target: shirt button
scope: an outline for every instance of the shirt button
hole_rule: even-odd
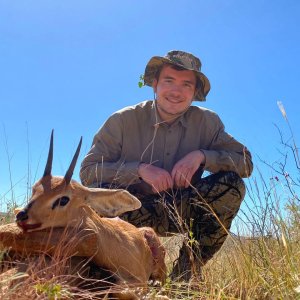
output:
[[[171,154],[169,153],[168,151],[166,154],[167,156]]]

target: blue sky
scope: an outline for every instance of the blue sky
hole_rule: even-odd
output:
[[[55,129],[54,157],[53,174],[62,175],[67,169],[80,137],[83,136],[83,145],[79,161],[83,158],[90,146],[94,134],[112,112],[125,107],[153,97],[152,91],[149,87],[138,88],[139,75],[143,74],[146,63],[153,55],[163,55],[170,50],[177,49],[191,52],[200,57],[203,71],[209,79],[212,87],[204,106],[217,112],[225,124],[227,131],[249,147],[254,157],[254,162],[259,162],[258,156],[270,162],[277,160],[280,156],[278,152],[279,136],[274,124],[278,125],[285,135],[289,136],[288,128],[276,104],[278,100],[283,102],[296,138],[300,144],[300,110],[298,91],[300,75],[300,2],[296,0],[277,1],[197,0],[179,1],[175,0],[131,1],[36,1],[10,1],[0,0],[0,201],[2,205],[13,196],[21,203],[26,200],[27,187],[42,175],[47,154],[51,128]],[[79,163],[73,177],[78,180]],[[11,182],[14,186],[14,194],[10,190]]]

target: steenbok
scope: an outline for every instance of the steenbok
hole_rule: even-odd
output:
[[[114,273],[120,285],[132,287],[137,286],[145,287],[149,279],[164,282],[166,274],[166,266],[164,261],[165,251],[153,229],[148,227],[138,228],[116,217],[125,212],[140,208],[141,204],[138,199],[125,190],[93,188],[86,187],[71,179],[79,153],[82,141],[81,139],[69,168],[64,177],[51,175],[53,152],[53,132],[52,130],[49,152],[46,167],[42,178],[33,185],[31,198],[27,206],[18,212],[16,216],[17,225],[28,235],[49,228],[66,227],[77,228],[78,231],[85,230],[92,233],[93,238],[87,240],[87,244],[80,247],[81,255],[91,257],[95,264]],[[120,299],[138,299],[134,292],[122,292],[116,296]],[[52,244],[55,237],[50,237]],[[38,244],[32,247],[39,249]],[[29,247],[33,246],[28,242]]]

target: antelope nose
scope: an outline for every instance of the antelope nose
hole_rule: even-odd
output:
[[[18,212],[16,216],[16,221],[24,221],[28,219],[27,211],[26,210],[22,210]]]

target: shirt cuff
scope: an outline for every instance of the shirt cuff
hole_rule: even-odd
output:
[[[215,152],[216,151],[205,150],[201,149],[201,150],[204,154],[206,159],[205,163],[204,168],[209,170],[214,169],[215,169],[217,157],[215,156],[217,156]]]
[[[123,172],[126,173],[122,176],[123,178],[122,182],[123,181],[125,181],[129,183],[130,185],[140,183],[142,182],[141,178],[139,177],[138,170],[139,166],[141,162],[135,161],[137,162],[129,162],[124,165],[124,167]]]

